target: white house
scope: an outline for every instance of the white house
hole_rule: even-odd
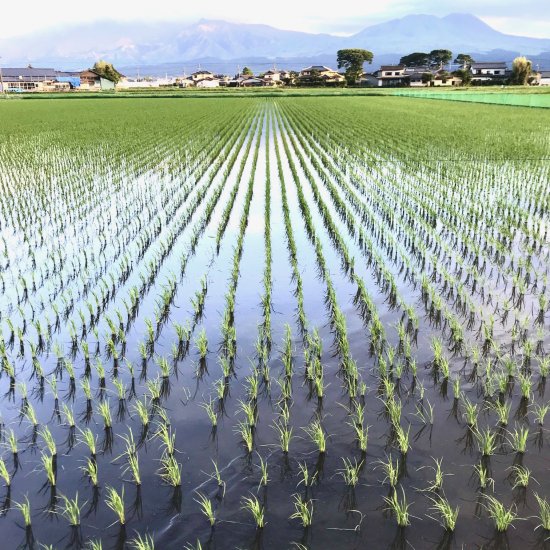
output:
[[[540,76],[538,80],[538,84],[542,86],[550,86],[550,70],[544,70],[539,72]]]
[[[403,65],[386,65],[381,67],[377,73],[378,85],[380,87],[391,87],[407,85],[410,79],[410,75],[406,71],[406,67]]]
[[[196,82],[196,87],[199,88],[215,88],[220,86],[220,81],[219,79],[211,78],[205,78]]]

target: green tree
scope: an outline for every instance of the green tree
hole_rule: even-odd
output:
[[[523,85],[527,85],[531,76],[532,68],[532,62],[525,57],[521,56],[514,59],[512,65],[512,75],[510,80],[512,84]]]
[[[462,68],[464,69],[459,69],[453,72],[454,75],[458,77],[462,80],[462,84],[463,86],[467,86],[471,83],[472,77],[472,75],[469,69],[466,69]]]
[[[430,55],[426,53],[420,52],[415,52],[408,55],[401,57],[400,62],[401,65],[405,65],[407,67],[416,67],[429,65]]]
[[[464,68],[470,67],[475,61],[469,54],[465,54],[461,53],[456,56],[454,63],[459,64]]]
[[[247,76],[253,76],[253,71],[248,67],[244,67],[242,71],[242,75]]]
[[[373,57],[373,52],[363,49],[355,49],[342,49],[337,51],[337,61],[339,69],[344,68],[346,79],[350,84],[356,83],[363,73],[363,66],[365,62],[372,63]]]
[[[434,77],[433,73],[427,72],[423,73],[422,74],[422,82],[425,84],[431,83],[433,81]]]
[[[116,84],[120,81],[123,75],[115,69],[113,65],[103,60],[98,60],[94,65],[92,69],[93,71],[104,78],[108,79]]]
[[[449,63],[452,58],[452,51],[445,49],[437,49],[431,51],[429,55],[429,63],[431,67],[442,69],[445,65]]]

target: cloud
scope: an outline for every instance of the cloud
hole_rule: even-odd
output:
[[[381,0],[359,3],[355,0],[340,0],[335,4],[321,3],[317,0],[278,0],[276,8],[267,12],[264,5],[256,0],[234,0],[230,3],[223,0],[212,0],[200,3],[180,2],[173,0],[159,0],[149,3],[142,3],[136,11],[135,0],[95,0],[91,2],[75,2],[71,0],[29,0],[25,2],[7,2],[2,6],[3,38],[27,34],[50,27],[108,19],[120,21],[157,21],[162,20],[190,22],[203,18],[214,18],[246,23],[262,23],[286,29],[344,34],[356,32],[368,25],[414,13],[445,15],[453,12],[472,13],[481,17],[501,31],[521,35],[531,35],[550,37],[550,16],[544,17],[548,11],[547,0],[455,0]]]

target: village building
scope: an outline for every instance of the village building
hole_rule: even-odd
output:
[[[80,89],[87,91],[92,91],[115,90],[115,83],[94,71],[90,69],[88,69],[80,72],[80,81],[81,79]]]
[[[302,85],[309,85],[313,86],[317,84],[324,85],[339,85],[345,83],[345,77],[336,71],[328,67],[320,65],[315,65],[302,69],[296,82]]]
[[[377,73],[378,85],[380,87],[396,87],[408,85],[410,80],[410,74],[407,73],[405,65],[382,65]]]
[[[70,91],[71,85],[67,82],[58,82],[57,72],[52,68],[35,68],[30,66],[25,68],[2,68],[3,91],[19,93],[26,92]]]
[[[470,70],[472,76],[471,80],[472,84],[502,83],[510,75],[505,62],[480,62],[478,63],[471,63]]]
[[[203,80],[210,79],[214,78],[214,74],[211,72],[206,70],[198,69],[197,71],[191,74],[191,79],[196,83],[197,83]]]

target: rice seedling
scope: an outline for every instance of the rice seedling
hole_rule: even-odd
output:
[[[201,493],[197,493],[197,498],[193,500],[198,503],[202,513],[206,517],[209,522],[211,527],[213,528],[216,522],[216,517],[211,500]]]
[[[299,519],[301,523],[304,528],[311,526],[313,518],[313,501],[310,499],[305,501],[302,496],[298,494],[293,495],[295,511],[288,519]]]
[[[74,499],[71,499],[64,495],[60,495],[61,501],[60,508],[60,512],[63,517],[68,521],[71,526],[80,526],[80,515],[83,504],[81,507],[78,502],[78,492],[77,492]]]
[[[31,526],[32,519],[31,516],[31,509],[29,501],[27,496],[25,494],[25,502],[15,503],[15,507],[19,510],[22,516],[25,527],[28,528]]]
[[[204,409],[206,412],[211,423],[213,427],[217,427],[217,413],[215,409],[215,405],[211,398],[208,402],[204,402],[200,404],[200,407]]]
[[[352,460],[344,457],[342,460],[343,464],[343,468],[336,470],[342,477],[346,485],[351,487],[355,487],[359,481],[361,471],[364,463],[363,461],[357,462],[357,459]]]
[[[495,528],[497,532],[505,532],[513,523],[517,518],[517,513],[515,505],[512,504],[509,508],[506,508],[497,498],[490,495],[485,495],[485,508],[490,517],[493,521]]]
[[[438,520],[446,531],[453,532],[455,529],[459,513],[459,507],[457,506],[453,508],[449,501],[443,496],[439,495],[435,497],[430,497],[432,504],[431,510],[438,514]]]
[[[240,422],[235,430],[238,435],[240,435],[243,445],[248,454],[252,453],[254,446],[254,434],[253,429],[248,423]]]
[[[513,432],[509,432],[509,443],[512,449],[517,453],[522,453],[522,454],[526,452],[528,436],[529,436],[529,429],[524,426],[516,427],[516,428]]]
[[[272,425],[273,430],[274,429],[279,440],[279,445],[283,453],[288,453],[292,437],[293,428],[288,426],[287,424],[276,423]]]
[[[204,327],[195,340],[195,344],[198,352],[201,359],[205,359],[208,353],[208,341]]]
[[[98,487],[98,466],[96,461],[88,457],[84,466],[81,467],[82,470],[85,476],[87,476],[90,481],[94,487]]]
[[[251,495],[250,497],[243,497],[241,503],[242,501],[242,508],[250,513],[258,529],[263,529],[265,525],[265,511],[263,506],[255,496]]]
[[[57,470],[55,460],[53,456],[42,452],[41,457],[41,463],[47,478],[47,483],[49,483],[51,487],[55,487],[57,479]]]
[[[121,525],[125,525],[126,519],[125,515],[124,492],[124,487],[123,485],[120,494],[112,487],[108,486],[106,489],[106,493],[107,493],[105,501],[106,505],[113,511],[117,518],[117,520]]]
[[[542,497],[536,493],[533,493],[536,499],[539,507],[539,511],[538,518],[540,522],[535,529],[541,528],[545,531],[550,531],[550,505],[545,497]]]
[[[110,408],[110,404],[109,400],[107,400],[98,402],[98,411],[103,420],[105,429],[108,429],[112,427],[112,420]]]
[[[497,447],[497,434],[487,427],[483,430],[477,431],[475,432],[475,436],[477,440],[480,453],[485,457],[491,456],[495,454]]]
[[[494,480],[490,476],[487,467],[482,463],[474,466],[474,471],[476,474],[478,479],[479,487],[483,492],[490,487],[494,487]]]
[[[401,487],[401,491],[402,495],[400,500],[397,490],[394,490],[389,497],[384,497],[384,500],[387,506],[387,510],[391,512],[395,516],[397,524],[401,529],[410,525],[410,520],[409,509],[411,505],[407,500],[403,487]]]
[[[321,424],[319,420],[315,419],[308,427],[302,428],[309,437],[313,443],[317,446],[319,453],[326,453],[326,443],[327,437]]]
[[[4,482],[6,486],[6,487],[10,487],[11,483],[11,477],[7,467],[4,460],[0,457],[0,477]]]
[[[158,473],[165,483],[173,487],[177,487],[181,486],[181,465],[177,461],[174,455],[167,452],[165,452],[160,459],[161,466]]]
[[[531,471],[524,466],[518,465],[514,465],[512,468],[512,473],[514,480],[513,489],[520,488],[526,488],[528,485],[531,478]]]
[[[380,467],[385,475],[382,483],[388,482],[391,488],[394,489],[397,485],[400,475],[400,464],[397,458],[395,460],[395,464],[394,464],[391,456],[392,455],[388,456],[386,461],[379,459],[376,467]]]
[[[155,550],[155,545],[154,541],[153,536],[147,534],[142,537],[139,533],[138,535],[128,543],[136,550]]]

